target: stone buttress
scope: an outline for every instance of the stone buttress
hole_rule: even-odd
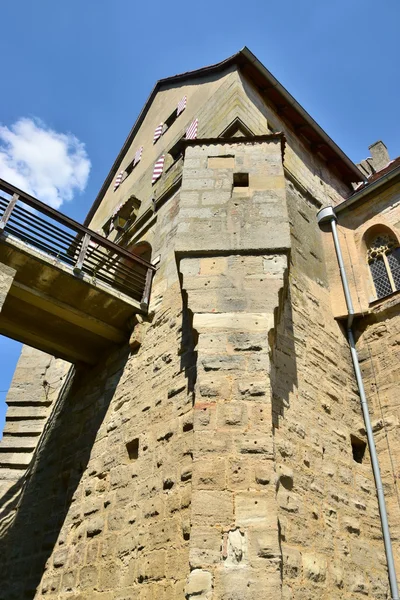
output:
[[[189,556],[191,572],[186,589],[187,598],[235,598],[259,600],[266,597],[279,598],[281,593],[281,563],[276,500],[268,335],[273,328],[286,278],[290,237],[286,205],[281,140],[279,136],[266,136],[260,140],[215,141],[193,144],[186,149],[176,247],[183,288],[187,296],[188,309],[193,313],[193,326],[197,340],[197,378],[194,409],[194,438],[190,552]]]

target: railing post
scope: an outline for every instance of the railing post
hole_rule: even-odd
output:
[[[7,223],[15,206],[17,201],[19,198],[18,194],[13,194],[13,195],[2,216],[0,220],[0,232],[2,232],[6,226]]]
[[[87,252],[90,241],[90,236],[89,234],[85,234],[83,238],[83,240],[81,248],[79,254],[78,259],[73,269],[73,270],[75,274],[79,274],[81,272],[83,265]]]
[[[143,309],[147,309],[148,307],[150,295],[152,280],[154,271],[150,268],[147,269],[145,284],[144,290],[141,302],[141,308]]]

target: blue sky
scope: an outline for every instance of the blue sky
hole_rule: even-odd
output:
[[[247,45],[252,51],[355,162],[368,156],[368,145],[379,139],[385,141],[392,157],[400,155],[398,104],[400,89],[397,62],[399,54],[398,29],[400,10],[399,0],[383,0],[378,4],[369,0],[287,0],[281,3],[262,0],[182,2],[110,0],[56,2],[52,0],[15,0],[2,4],[2,33],[0,37],[0,64],[3,84],[0,99],[0,146],[5,152],[0,169],[19,180],[25,176],[27,184],[39,173],[58,173],[45,199],[74,218],[83,220],[128,132],[157,79],[217,62]],[[19,352],[18,344],[0,337],[0,390],[8,389]],[[0,432],[5,408],[5,393],[0,392]],[[20,171],[21,153],[30,166],[29,174]],[[46,146],[50,150],[39,155],[35,148]],[[80,173],[71,174],[76,166]]]

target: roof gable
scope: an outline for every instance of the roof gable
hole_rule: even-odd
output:
[[[231,67],[236,67],[249,79],[253,82],[261,94],[267,97],[277,114],[292,128],[296,135],[305,140],[310,146],[312,151],[318,154],[335,168],[345,183],[350,184],[365,180],[364,176],[356,166],[278,81],[251,52],[249,48],[245,47],[236,54],[216,64],[195,70],[159,80],[156,84],[131,130],[97,196],[85,220],[85,224],[90,222],[106,191],[113,180],[121,162],[146,116],[157,93],[163,89],[167,89],[177,84],[225,72]],[[239,126],[238,133],[244,129]]]

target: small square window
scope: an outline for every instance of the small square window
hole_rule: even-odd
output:
[[[233,176],[233,186],[234,190],[237,188],[248,188],[249,186],[249,174],[247,173],[234,173]]]

